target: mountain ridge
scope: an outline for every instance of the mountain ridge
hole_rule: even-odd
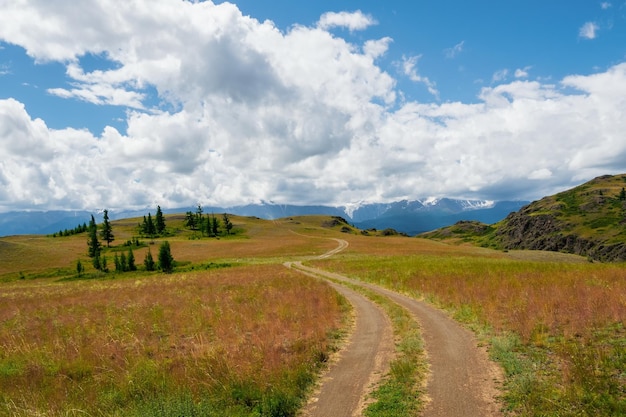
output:
[[[455,239],[504,250],[514,249],[555,251],[575,254],[587,257],[591,260],[618,262],[626,261],[626,174],[600,176],[573,188],[533,202],[510,214],[500,221],[491,225],[477,222],[462,222],[423,234],[423,237],[442,239]]]
[[[362,229],[381,229],[392,228],[404,233],[412,235],[451,224],[462,219],[496,222],[527,203],[523,201],[496,201],[440,198],[441,199],[405,200],[388,203],[358,203],[341,206],[307,205],[277,204],[270,201],[262,201],[261,203],[227,207],[207,206],[203,208],[204,213],[228,213],[244,216],[252,216],[270,220],[285,217],[316,214],[346,217],[351,223]],[[50,211],[14,211],[0,214],[0,236],[24,234],[50,234],[88,223],[92,214],[98,223],[102,221],[102,213],[79,210],[52,210]],[[157,207],[140,210],[109,210],[108,214],[111,220],[144,216],[150,212],[154,215]],[[183,213],[187,211],[195,211],[197,207],[180,207],[182,208],[163,209],[164,213]]]

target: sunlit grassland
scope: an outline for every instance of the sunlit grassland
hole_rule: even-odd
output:
[[[156,239],[142,238],[142,246],[132,248],[140,271],[125,274],[95,272],[87,256],[86,234],[63,237],[21,236],[0,239],[0,415],[22,416],[41,415],[59,416],[74,415],[214,415],[219,416],[258,415],[294,415],[316,374],[338,342],[348,307],[343,299],[322,282],[286,269],[278,261],[321,254],[335,246],[333,241],[308,238],[291,230],[325,232],[316,218],[305,224],[296,221],[282,229],[277,223],[233,216],[232,220],[241,233],[216,239],[200,238],[196,232],[186,230],[177,216],[168,216],[168,236]],[[146,273],[140,264],[149,249],[156,257],[160,241],[169,240],[177,266],[174,274]],[[123,243],[136,235],[137,219],[113,222],[115,241],[102,253],[111,260],[114,254],[129,250]],[[77,279],[75,266],[78,259],[87,267],[82,279]],[[205,268],[215,262],[224,264],[224,268]]]
[[[331,259],[314,262],[318,266],[424,298],[450,311],[457,320],[468,323],[491,340],[493,353],[501,360],[508,375],[507,404],[512,411],[521,415],[600,415],[609,416],[626,414],[626,287],[626,267],[622,265],[595,264],[584,262],[581,258],[543,253],[504,253],[466,246],[455,246],[418,239],[378,238],[372,243],[361,237],[350,237],[350,250]]]
[[[246,415],[255,410],[271,415],[270,409],[295,410],[318,368],[331,349],[329,335],[339,330],[342,313],[341,301],[328,286],[279,266],[264,265],[184,274],[139,277],[134,279],[75,281],[61,284],[20,281],[0,286],[0,413],[4,415],[68,415],[74,410],[81,410],[92,415],[134,415],[146,410],[166,409],[188,400],[205,410],[214,408],[217,415]]]
[[[181,264],[200,263],[209,260],[215,262],[257,263],[262,261],[267,262],[280,262],[287,257],[302,257],[318,255],[333,247],[334,243],[324,239],[312,239],[305,234],[325,235],[334,233],[319,226],[323,218],[319,216],[304,217],[299,220],[265,221],[257,218],[232,216],[231,220],[242,233],[217,239],[201,238],[199,232],[186,229],[183,225],[184,215],[165,215],[169,236],[153,238],[140,237],[143,247],[132,247],[137,264],[141,264],[149,250],[156,257],[160,243],[165,240],[170,242],[174,258]],[[87,255],[87,233],[65,237],[37,236],[20,236],[0,237],[0,281],[9,281],[17,278],[60,277],[71,275],[75,270],[76,263],[79,259],[85,267],[87,273],[92,273],[91,262]],[[139,218],[119,220],[112,222],[115,238],[109,249],[104,245],[103,256],[107,257],[111,267],[115,253],[124,253],[129,249],[123,244],[138,235]]]

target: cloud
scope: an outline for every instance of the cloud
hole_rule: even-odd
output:
[[[492,77],[492,83],[495,83],[504,81],[508,77],[509,71],[508,69],[503,69],[495,72]]]
[[[418,74],[417,69],[417,64],[422,55],[418,55],[416,56],[410,56],[412,57],[403,56],[402,59],[401,67],[404,74],[409,77],[410,80],[417,83],[423,83],[427,88],[430,94],[438,98],[439,97],[439,93],[434,82],[430,81],[428,77],[425,77]]]
[[[66,65],[70,88],[59,86],[51,92],[100,104],[114,104],[128,107],[125,133],[108,126],[99,134],[71,128],[56,130],[29,114],[24,104],[12,98],[0,101],[0,210],[31,208],[105,208],[182,207],[196,204],[225,206],[265,200],[296,204],[343,204],[356,201],[385,201],[428,196],[499,199],[535,199],[600,174],[626,172],[626,113],[626,62],[591,75],[571,75],[551,84],[525,79],[526,68],[516,71],[515,79],[507,83],[508,71],[502,73],[472,102],[419,103],[398,100],[397,81],[375,63],[386,52],[391,39],[366,40],[356,45],[317,27],[294,26],[284,33],[271,23],[244,17],[234,4],[164,0],[120,2],[118,8],[103,7],[104,1],[50,2],[27,1],[0,14],[0,39],[23,46],[34,60],[56,60]],[[436,85],[418,72],[419,56],[406,57],[398,64],[402,73],[437,95]],[[80,63],[86,52],[104,57],[102,66],[88,70]],[[49,21],[41,25],[32,17],[48,15]],[[148,92],[158,95],[158,104],[147,99]],[[66,34],[51,22],[64,25]]]
[[[593,22],[586,22],[579,30],[579,37],[590,40],[595,39],[597,36],[597,32],[599,28],[597,24]]]
[[[366,41],[363,47],[363,50],[365,54],[375,59],[385,54],[389,47],[389,44],[394,40],[389,37],[385,37],[378,40],[374,40]]]
[[[609,2],[602,2],[600,5],[603,10],[606,10],[612,7],[612,4]]]
[[[526,78],[529,76],[529,72],[528,71],[533,67],[529,66],[525,66],[527,67],[516,69],[514,73],[515,78]]]
[[[461,41],[461,42],[455,45],[451,48],[444,49],[444,53],[446,57],[450,59],[454,58],[463,51],[465,41]]]
[[[376,20],[372,18],[372,16],[364,14],[359,10],[352,12],[328,12],[323,14],[317,24],[320,29],[327,30],[337,27],[341,27],[349,29],[351,31],[363,30],[373,25],[377,24]]]

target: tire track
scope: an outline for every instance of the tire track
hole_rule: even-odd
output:
[[[302,412],[301,416],[312,417],[347,417],[360,416],[365,406],[367,395],[371,392],[376,381],[388,372],[390,361],[394,351],[392,326],[389,319],[378,306],[362,295],[344,286],[329,281],[330,285],[347,299],[353,305],[355,316],[355,323],[350,336],[345,346],[339,353],[337,361],[332,365],[322,379],[321,385]],[[318,278],[318,274],[305,271],[297,267],[293,268],[299,272]],[[287,262],[286,266],[290,268],[295,265]]]
[[[299,262],[288,263],[288,266],[303,273],[328,279],[337,290],[346,288],[333,282],[338,281],[360,286],[379,293],[408,310],[421,326],[423,339],[429,362],[430,372],[426,389],[428,403],[422,414],[425,417],[492,417],[501,416],[500,406],[497,400],[499,393],[498,386],[502,378],[501,370],[497,365],[489,360],[486,348],[479,347],[475,335],[453,320],[440,310],[420,301],[373,284],[355,280],[342,275],[304,266]],[[327,258],[348,247],[348,242],[338,239],[333,239],[339,243],[338,247],[322,255],[320,259]],[[341,401],[341,398],[325,398],[319,397],[318,406],[322,405],[323,401]],[[322,416],[349,415],[332,413],[315,415]],[[348,346],[346,352],[347,355],[352,347]],[[325,389],[326,383],[321,388]]]

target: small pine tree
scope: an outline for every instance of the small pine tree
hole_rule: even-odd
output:
[[[619,195],[619,200],[624,201],[626,200],[626,190],[623,186],[622,188]]]
[[[106,241],[107,243],[107,247],[110,247],[110,243],[114,240],[114,236],[112,231],[112,227],[109,221],[108,212],[105,208],[104,213],[103,222],[101,232],[100,232],[102,240]]]
[[[136,271],[137,269],[136,265],[135,264],[135,258],[133,253],[132,248],[129,248],[127,258],[128,267],[128,271]]]
[[[101,259],[101,271],[106,273],[106,272],[110,271],[108,269],[107,263],[107,261],[106,257],[102,256]]]
[[[185,224],[189,229],[194,230],[196,229],[196,217],[193,212],[187,210],[185,220]]]
[[[120,260],[119,260],[122,272],[126,272],[129,270],[128,267],[127,259],[125,253],[121,253],[120,256]]]
[[[81,261],[79,260],[78,260],[76,265],[76,269],[78,277],[81,277],[84,271],[84,266],[83,266]]]
[[[147,234],[151,237],[153,237],[156,233],[156,228],[153,220],[151,216],[151,213],[148,214],[147,225]]]
[[[92,262],[93,267],[97,270],[102,270],[102,264],[100,254],[99,252],[93,257]]]
[[[211,235],[215,237],[219,235],[219,230],[220,226],[219,221],[215,216],[212,216],[211,221]]]
[[[149,249],[144,260],[144,265],[147,271],[153,271],[157,268],[150,250]]]
[[[226,228],[226,232],[229,236],[230,235],[233,225],[228,216],[225,212],[223,215],[223,221],[225,230]]]
[[[171,254],[170,244],[166,241],[161,244],[159,251],[158,259],[159,263],[159,267],[163,272],[168,273],[172,273],[174,265],[174,260]]]
[[[166,226],[165,223],[164,217],[162,212],[160,206],[157,206],[156,219],[155,218],[156,224],[156,230],[157,234],[163,234],[165,231]]]
[[[201,205],[199,203],[195,213],[196,217],[196,221],[195,219],[196,228],[200,230],[202,234],[203,216],[203,209]]]
[[[142,224],[139,225],[139,230],[140,234],[145,235],[147,234],[147,219],[145,215],[144,214]]]
[[[121,265],[120,259],[116,253],[114,256],[115,273],[116,272],[120,273],[123,272],[122,263]]]
[[[88,232],[89,230],[88,247],[88,253],[89,257],[94,258],[98,257],[100,252],[101,246],[97,236],[97,227],[93,215],[91,215],[91,219],[89,225]],[[98,269],[100,268],[95,268]]]

